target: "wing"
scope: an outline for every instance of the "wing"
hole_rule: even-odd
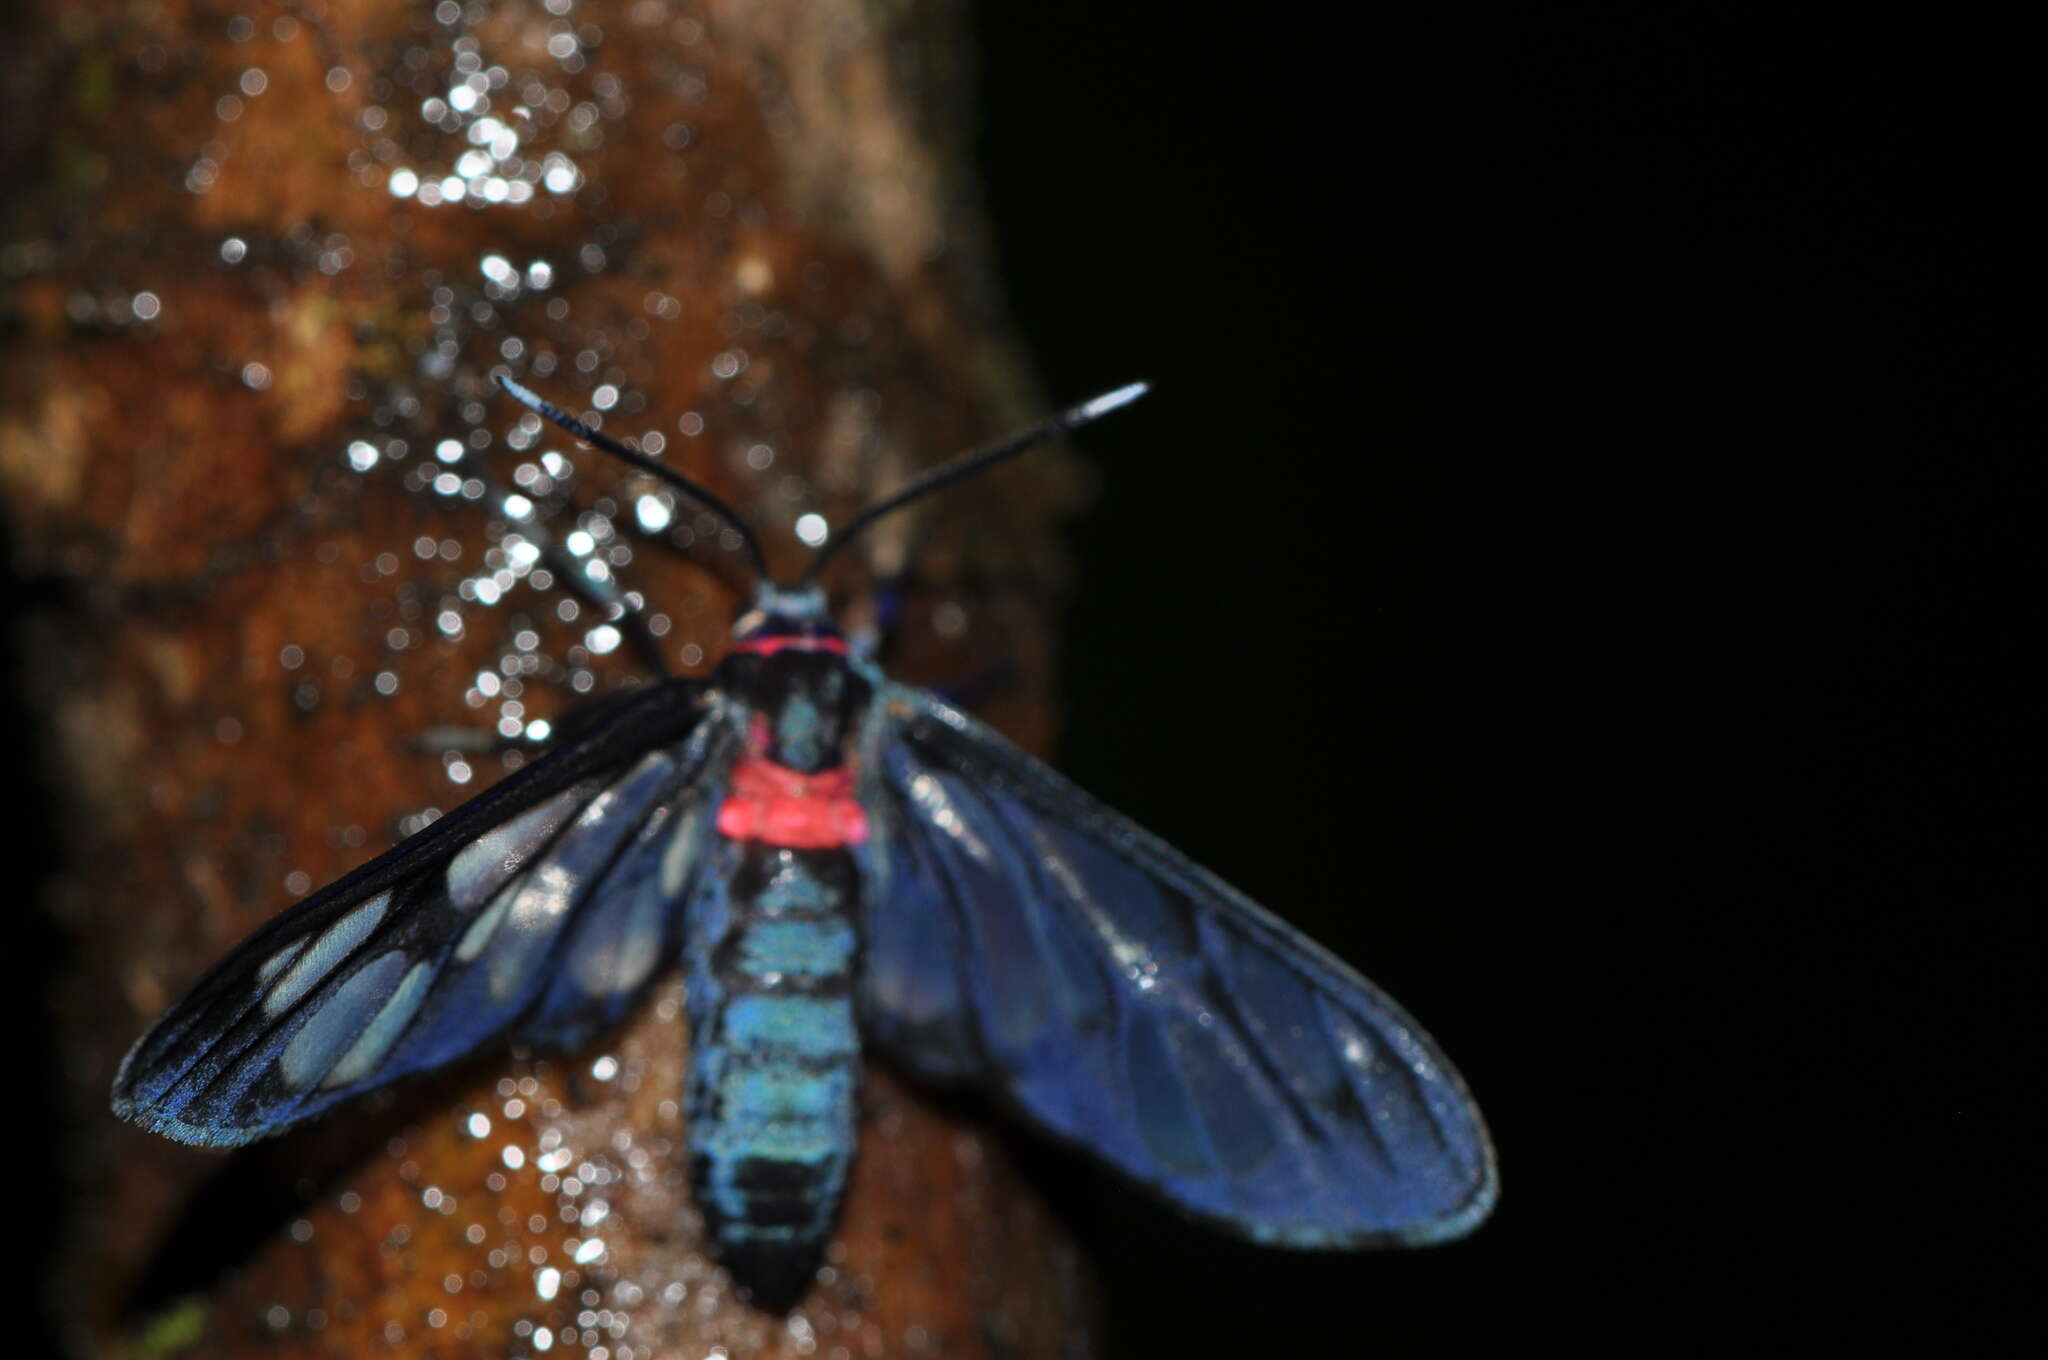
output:
[[[225,956],[128,1053],[113,1087],[114,1112],[184,1142],[229,1146],[271,1135],[370,1089],[461,1058],[499,1035],[569,1044],[620,1019],[679,938],[676,908],[687,897],[739,734],[722,702],[695,681],[671,681],[611,708],[599,722],[380,857],[275,918]]]
[[[974,721],[922,692],[892,685],[883,692],[864,744],[862,797],[872,827],[863,862],[868,917],[863,1002],[870,1036],[896,1059],[926,1078],[980,1081],[1054,1134],[1090,1150],[1193,1215],[1266,1244],[1318,1248],[1443,1241],[1470,1231],[1490,1211],[1497,1189],[1492,1150],[1475,1104],[1435,1044],[1397,1004],[1350,968],[1219,880]]]

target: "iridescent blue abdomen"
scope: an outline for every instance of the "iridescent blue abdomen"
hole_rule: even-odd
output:
[[[855,864],[846,849],[799,849],[719,837],[713,853],[720,858],[687,911],[688,1006],[693,1042],[686,1102],[692,1188],[720,1257],[766,1307],[788,1306],[807,1286],[831,1231],[856,1146],[859,1055],[852,986],[859,945],[854,919],[858,898]]]

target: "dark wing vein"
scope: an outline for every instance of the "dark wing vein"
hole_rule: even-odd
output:
[[[922,1075],[978,1078],[1053,1133],[1088,1148],[1189,1211],[1262,1241],[1306,1247],[1441,1240],[1470,1230],[1489,1210],[1497,1189],[1491,1148],[1478,1113],[1455,1071],[1406,1011],[1351,969],[1215,877],[983,727],[924,693],[894,686],[885,690],[863,747],[863,790],[877,833],[864,852],[870,899],[866,1002],[872,1036]],[[941,931],[951,950],[930,949],[930,933]]]

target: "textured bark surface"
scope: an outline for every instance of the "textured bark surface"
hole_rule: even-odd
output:
[[[822,1283],[788,1320],[745,1308],[702,1248],[680,1161],[681,1007],[673,974],[627,1028],[578,1055],[495,1054],[228,1159],[173,1146],[107,1115],[105,1092],[124,1047],[222,951],[270,914],[498,775],[502,758],[421,753],[414,738],[436,726],[514,732],[632,674],[595,609],[550,584],[485,480],[525,494],[561,539],[580,527],[619,588],[644,595],[672,665],[698,671],[719,656],[743,560],[688,506],[656,535],[658,488],[526,427],[487,382],[498,362],[707,480],[753,518],[782,570],[801,560],[797,515],[839,517],[913,468],[1005,427],[1028,403],[993,310],[958,157],[958,17],[942,7],[537,0],[73,7],[47,1],[14,19],[5,115],[9,178],[0,488],[21,572],[49,585],[20,642],[64,859],[49,902],[72,959],[54,986],[67,1188],[56,1306],[70,1348],[99,1355],[772,1355],[1036,1356],[1085,1352],[1085,1290],[1069,1244],[980,1129],[874,1071],[853,1189]],[[1056,458],[964,488],[835,571],[841,597],[917,553],[896,672],[923,681],[973,674],[999,657],[1012,681],[983,710],[1028,745],[1044,743],[1048,527],[1072,489]]]

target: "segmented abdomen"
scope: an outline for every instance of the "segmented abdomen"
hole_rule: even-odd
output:
[[[763,1307],[788,1306],[808,1285],[833,1226],[856,1144],[859,1051],[853,1000],[857,882],[853,860],[844,849],[801,849],[720,838],[714,851],[721,859],[688,909],[688,997],[693,1043],[686,1105],[693,1191],[720,1257]]]

